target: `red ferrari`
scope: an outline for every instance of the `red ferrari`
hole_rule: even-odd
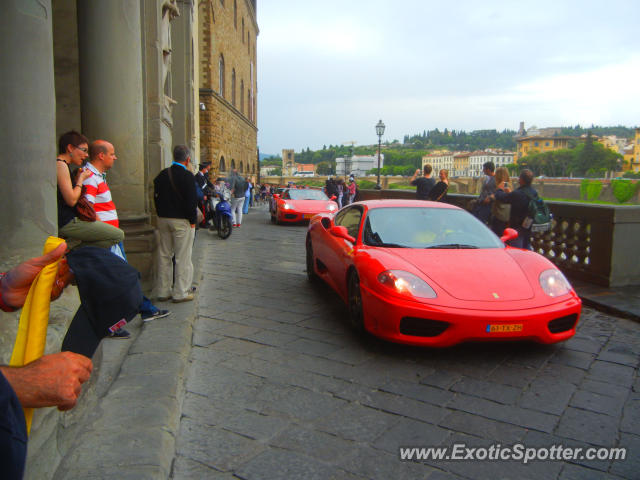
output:
[[[327,197],[322,190],[314,189],[286,189],[280,194],[274,194],[274,198],[273,205],[270,210],[271,220],[274,223],[294,223],[304,221],[308,221],[317,214],[322,213],[329,213],[337,211],[338,207],[337,203]]]
[[[517,236],[516,230],[507,229],[501,239],[467,211],[448,204],[413,200],[375,200],[355,203],[335,213],[319,215],[311,220],[306,239],[306,256],[307,274],[310,280],[323,279],[339,294],[348,306],[350,320],[357,329],[391,341],[422,346],[449,346],[465,341],[526,339],[544,343],[565,341],[574,335],[581,310],[581,301],[565,277],[553,263],[535,252],[506,246],[504,242]]]

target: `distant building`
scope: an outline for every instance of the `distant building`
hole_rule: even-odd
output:
[[[282,149],[282,176],[292,176],[295,172],[295,155],[293,149]]]
[[[506,166],[504,165],[513,164],[515,156],[514,152],[494,150],[487,150],[483,151],[478,151],[472,152],[469,156],[468,176],[475,177],[483,176],[483,165],[487,162],[493,162],[496,168]]]
[[[432,166],[433,170],[437,174],[440,170],[444,169],[448,171],[450,176],[453,175],[454,165],[454,157],[455,153],[448,151],[442,151],[430,154],[422,157],[422,169],[426,164],[430,164]]]
[[[295,166],[295,170],[296,170],[294,174],[296,176],[314,176],[315,174],[316,165],[312,164],[300,164],[296,163]]]
[[[354,155],[349,158],[351,168],[345,173],[345,157],[340,157],[336,158],[336,176],[347,176],[352,173],[356,176],[365,176],[367,172],[378,167],[378,156],[377,155]],[[384,167],[384,154],[380,154],[380,168]]]
[[[525,137],[516,138],[517,144],[516,162],[519,162],[522,158],[531,153],[537,153],[569,148],[569,141],[574,137],[549,135],[530,135],[528,131]]]
[[[470,152],[460,152],[454,155],[453,168],[453,172],[451,176],[469,176],[469,162]]]
[[[640,172],[640,128],[635,128],[635,134],[633,150],[633,155],[630,162],[629,166],[629,170],[636,172]]]

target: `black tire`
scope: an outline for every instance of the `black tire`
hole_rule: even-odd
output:
[[[232,229],[232,222],[230,218],[226,216],[225,216],[220,219],[220,225],[218,231],[218,235],[221,239],[225,239],[229,237],[231,235]]]
[[[364,334],[365,332],[363,313],[362,296],[360,287],[359,276],[355,270],[349,274],[348,283],[348,301],[349,319],[352,326],[358,334]]]
[[[271,223],[276,224],[277,222],[276,223],[276,218],[272,213],[270,219],[271,219]]]
[[[306,241],[306,267],[307,277],[308,281],[314,283],[318,283],[319,278],[315,272],[314,267],[313,249],[311,239],[308,237]]]

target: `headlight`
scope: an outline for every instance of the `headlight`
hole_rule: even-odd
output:
[[[338,206],[337,205],[332,203],[333,204],[329,204],[328,209],[329,211],[333,211],[338,209]]]
[[[434,290],[424,281],[418,277],[408,272],[400,270],[387,270],[378,275],[377,279],[381,284],[397,293],[420,298],[436,298],[437,296]]]
[[[539,277],[539,282],[541,287],[546,294],[551,297],[556,297],[564,295],[570,292],[572,287],[564,276],[559,270],[553,269],[549,269],[542,272]]]
[[[283,209],[288,210],[292,208],[289,204],[285,202],[283,206]]]

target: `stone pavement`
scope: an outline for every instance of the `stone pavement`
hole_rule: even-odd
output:
[[[198,302],[170,306],[172,316],[145,324],[122,357],[121,368],[112,367],[104,344],[105,369],[112,378],[98,402],[90,426],[78,432],[72,455],[65,458],[54,478],[291,479],[355,479],[600,478],[639,478],[640,466],[640,381],[639,377],[640,324],[584,307],[577,336],[564,344],[549,346],[524,343],[466,345],[440,350],[407,347],[356,336],[345,324],[346,309],[329,287],[312,287],[305,279],[304,250],[305,226],[271,226],[265,207],[258,207],[245,217],[244,225],[224,241],[207,231],[198,232],[194,257],[200,266]],[[399,447],[437,447],[463,443],[470,447],[509,446],[520,442],[527,447],[560,445],[574,447],[628,447],[626,461],[593,460],[514,462],[425,460],[421,463],[400,461]]]

